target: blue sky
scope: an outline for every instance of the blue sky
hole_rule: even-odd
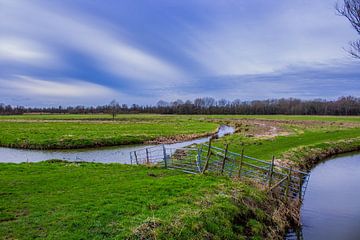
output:
[[[329,0],[227,0],[212,1],[206,0],[146,0],[106,0],[60,0],[56,1],[38,0],[0,0],[0,102],[32,106],[105,104],[116,98],[121,103],[154,104],[159,100],[193,99],[206,96],[221,98],[245,100],[290,97],[306,99],[319,98],[333,99],[343,95],[360,96],[360,62],[349,57],[345,50],[349,41],[356,40],[358,36],[345,19],[335,14],[334,6],[336,2]]]

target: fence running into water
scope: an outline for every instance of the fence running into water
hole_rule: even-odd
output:
[[[262,160],[245,155],[243,149],[241,154],[229,151],[227,144],[224,149],[212,146],[210,141],[208,145],[203,144],[198,147],[181,148],[153,147],[141,149],[130,152],[131,164],[161,164],[170,169],[178,169],[188,173],[201,173],[210,172],[222,174],[232,177],[250,179],[266,186],[268,191],[281,193],[284,197],[302,200],[304,196],[308,181],[309,173],[281,166],[274,163],[274,157],[269,161]]]

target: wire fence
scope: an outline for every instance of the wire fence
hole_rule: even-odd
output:
[[[239,153],[228,151],[228,144],[224,149],[212,146],[210,141],[208,145],[204,144],[194,148],[168,148],[164,146],[160,147],[153,147],[137,150],[130,153],[131,164],[159,164],[170,169],[178,169],[188,173],[196,174],[201,173],[210,172],[237,178],[250,179],[263,185],[267,188],[269,192],[276,192],[282,194],[284,197],[289,198],[302,200],[306,191],[309,175],[309,173],[278,165],[274,163],[274,156],[270,162],[245,155],[243,150]]]

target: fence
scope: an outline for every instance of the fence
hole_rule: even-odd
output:
[[[210,141],[209,145],[203,144],[196,148],[180,148],[176,149],[156,146],[154,147],[136,150],[130,153],[131,164],[163,164],[166,168],[173,169],[179,169],[188,173],[199,173],[212,172],[222,174],[231,177],[250,179],[264,185],[271,192],[277,192],[283,195],[287,198],[294,198],[303,199],[306,189],[309,177],[309,173],[277,165],[274,162],[274,156],[271,161],[266,161],[251,157],[244,154],[244,149],[240,154],[234,152],[228,151],[228,144],[224,149],[212,146]]]

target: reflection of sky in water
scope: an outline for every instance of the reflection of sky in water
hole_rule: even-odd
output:
[[[36,162],[51,159],[58,159],[74,161],[82,161],[99,162],[108,163],[112,162],[125,163],[130,163],[130,152],[145,147],[145,145],[135,145],[131,146],[122,146],[105,148],[91,149],[60,150],[47,151],[45,150],[29,150],[5,148],[0,148],[0,162],[12,162],[17,163],[29,161],[30,162]],[[207,142],[209,138],[208,137],[172,144],[168,144],[165,146],[172,148],[179,148],[187,146],[193,144],[198,144],[202,143]],[[220,126],[218,134],[220,138],[226,134],[234,133],[234,128],[226,126]],[[162,148],[162,145],[158,145],[159,148]]]
[[[336,239],[347,240],[360,239],[360,155],[343,156],[335,158],[320,164],[312,170],[310,179],[304,202],[302,208],[303,235],[305,240],[325,239],[329,240]]]

